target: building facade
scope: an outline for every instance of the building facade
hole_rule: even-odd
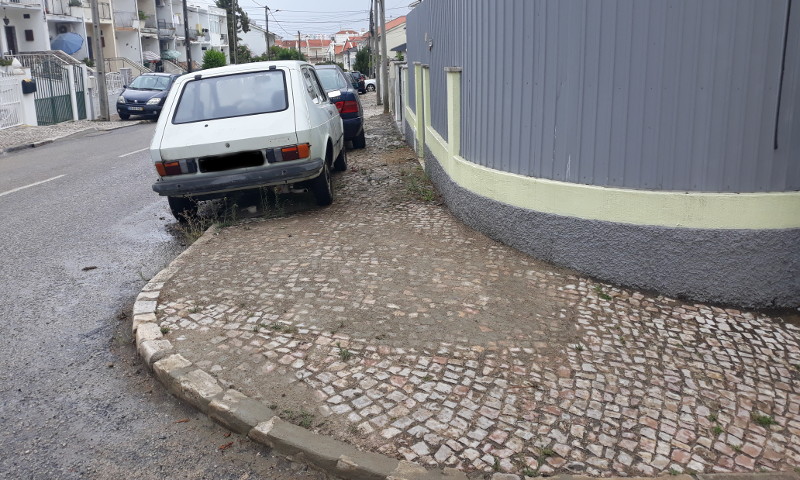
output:
[[[477,0],[426,0],[409,13],[404,116],[407,139],[425,159],[426,168],[454,213],[474,228],[534,256],[610,282],[698,300],[757,307],[797,306],[800,302],[800,14],[787,0],[718,2],[640,0],[636,2],[579,0],[567,2],[504,0],[490,3]]]

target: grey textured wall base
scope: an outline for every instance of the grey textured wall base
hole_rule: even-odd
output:
[[[521,251],[554,264],[571,268],[609,282],[635,288],[655,290],[669,296],[748,307],[795,307],[800,305],[800,229],[755,231],[686,229],[633,225],[581,219],[548,214],[515,207],[480,196],[455,184],[426,147],[426,171],[453,213],[469,226]]]

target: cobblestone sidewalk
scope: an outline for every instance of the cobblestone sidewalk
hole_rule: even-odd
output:
[[[11,151],[31,145],[54,140],[85,131],[106,131],[142,123],[142,120],[127,121],[123,122],[117,121],[98,122],[98,121],[81,120],[74,122],[65,122],[47,126],[21,126],[5,129],[0,132],[0,153]]]
[[[800,468],[800,328],[787,319],[680,301],[610,286],[539,262],[462,226],[440,203],[421,173],[413,152],[405,147],[388,119],[369,107],[367,150],[350,152],[350,170],[335,177],[336,198],[332,207],[317,210],[308,199],[298,213],[229,226],[183,257],[178,271],[160,292],[157,318],[176,351],[226,384],[270,405],[285,419],[364,448],[425,465],[453,466],[479,478],[496,470],[527,475],[578,472],[598,476],[654,475],[683,472],[751,472]],[[295,210],[280,196],[272,212]]]

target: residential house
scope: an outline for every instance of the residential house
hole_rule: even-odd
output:
[[[406,43],[406,16],[402,16],[386,22],[386,32],[387,54],[390,58],[393,56],[399,56],[399,51],[398,47],[403,47]],[[377,32],[378,42],[382,41],[380,28],[377,28]]]
[[[247,32],[240,33],[240,45],[246,45],[250,50],[253,56],[260,56],[266,53],[267,47],[267,34],[264,28],[254,23],[250,23],[250,30]],[[276,34],[269,32],[269,45],[271,46],[276,45]]]
[[[166,46],[171,50],[177,51],[179,55],[178,62],[187,62],[186,47],[187,41],[192,60],[200,66],[205,50],[215,50],[223,52],[228,60],[230,57],[227,30],[227,14],[224,9],[204,4],[191,4],[187,6],[188,16],[188,32],[184,27],[182,4],[180,0],[173,1],[158,8],[159,30],[174,31],[174,37],[166,38],[161,38],[162,48]]]
[[[0,53],[17,53],[30,51],[47,50],[50,42],[47,26],[45,21],[42,0],[0,0],[1,14],[3,19],[2,32],[0,36]]]
[[[329,61],[331,60],[331,48],[332,40],[323,38],[310,38],[310,36],[304,36],[299,41],[296,39],[292,39],[280,41],[276,41],[276,45],[286,48],[298,50],[303,54],[310,63],[314,64]]]
[[[94,58],[93,27],[92,9],[88,0],[44,0],[46,8],[46,18],[49,40],[52,41],[57,35],[71,32],[80,35],[84,41],[79,50],[70,54],[75,58],[81,60],[88,58]],[[100,1],[98,5],[99,17],[98,21],[100,29],[100,41],[104,57],[109,58],[118,57],[112,5],[109,1]],[[43,50],[50,50],[49,41],[47,47]]]

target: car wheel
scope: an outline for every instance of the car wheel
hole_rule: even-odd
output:
[[[131,117],[129,116],[131,115],[123,113],[119,113],[119,116],[121,120],[127,120]]]
[[[352,138],[353,147],[357,149],[362,149],[366,147],[365,132],[364,134],[363,128],[361,132],[357,137]]]
[[[347,171],[347,156],[345,147],[343,145],[339,155],[335,160],[332,168],[336,171]]]
[[[327,206],[331,204],[333,200],[333,194],[330,169],[327,161],[324,162],[323,170],[318,177],[311,180],[311,190],[316,199],[318,206]]]
[[[366,90],[370,92],[374,92],[376,89],[376,87],[374,85],[370,84],[371,85],[367,85]]]
[[[168,197],[168,202],[173,215],[180,223],[188,223],[197,216],[198,210],[197,201],[193,199],[184,197]]]

